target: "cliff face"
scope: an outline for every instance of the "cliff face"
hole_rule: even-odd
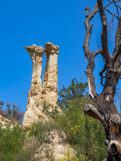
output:
[[[48,104],[55,106],[58,98],[58,56],[59,52],[58,51],[59,47],[56,45],[51,44],[53,43],[46,43],[45,45],[46,63],[45,70],[44,74],[43,85],[42,84],[41,76],[42,70],[42,60],[44,52],[42,46],[38,46],[34,45],[30,46],[31,47],[27,46],[25,48],[28,52],[31,58],[33,66],[32,75],[31,88],[28,94],[27,110],[24,117],[23,122],[23,126],[27,128],[30,128],[33,123],[39,121],[48,121],[52,119],[50,117],[43,113],[43,109],[42,105],[45,100]],[[51,112],[53,109],[53,107],[51,107]]]

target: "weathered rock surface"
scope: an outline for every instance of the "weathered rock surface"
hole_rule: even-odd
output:
[[[10,123],[12,121],[3,115],[1,113],[0,115],[0,123],[3,128],[5,127],[5,125]]]
[[[75,158],[73,157],[77,154],[76,153],[67,142],[67,140],[66,136],[63,132],[59,132],[55,130],[51,130],[53,131],[48,132],[49,142],[47,143],[45,143],[39,147],[34,156],[33,160],[40,161],[46,161],[53,159],[55,161],[59,161],[63,159],[65,160],[65,161],[69,159],[68,157],[70,157]]]
[[[44,52],[42,47],[40,46],[32,45],[31,47],[27,46],[25,47],[27,50],[32,60],[33,67],[32,78],[31,84],[31,88],[28,94],[28,97],[27,110],[24,117],[23,122],[23,126],[27,128],[30,128],[33,123],[39,121],[43,120],[48,121],[48,117],[43,113],[41,112],[42,108],[41,103],[42,87],[41,73],[42,71],[42,60],[43,54]]]
[[[15,120],[7,117],[8,116],[0,111],[0,125],[2,128],[6,128],[9,123],[10,128],[14,128],[12,127],[17,126],[21,127],[21,124]]]
[[[23,126],[27,128],[30,128],[33,123],[39,121],[47,121],[49,120],[48,116],[43,113],[43,106],[42,108],[43,101],[46,101],[47,103],[52,105],[50,111],[52,111],[53,107],[57,105],[56,103],[58,99],[58,56],[59,52],[58,51],[59,47],[57,45],[53,45],[53,44],[49,42],[45,44],[46,63],[44,75],[43,86],[42,85],[41,75],[42,71],[42,60],[43,54],[44,52],[42,47],[40,46],[33,45],[29,47],[30,46],[27,46],[25,47],[29,54],[31,58],[33,65],[32,79],[31,84],[31,88],[28,95],[27,111],[26,112],[23,121]]]
[[[44,100],[48,102],[48,103],[54,105],[54,106],[58,105],[56,103],[58,99],[58,58],[59,50],[58,52],[59,47],[57,45],[53,45],[53,44],[49,42],[45,44],[45,49],[46,59],[46,63],[44,75],[43,85],[42,96],[42,100]]]

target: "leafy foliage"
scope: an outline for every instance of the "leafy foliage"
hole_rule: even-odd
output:
[[[77,79],[75,78],[73,79],[72,80],[71,85],[67,88],[66,89],[64,85],[63,84],[63,89],[61,89],[61,91],[59,93],[60,100],[59,98],[58,102],[59,106],[66,108],[67,108],[67,104],[73,99],[76,98],[80,98],[85,96],[83,95],[87,95],[86,89],[88,85],[87,83],[81,83],[83,82],[78,83]]]
[[[25,134],[24,130],[17,125],[11,124],[7,124],[5,128],[2,128],[0,125],[0,160],[3,161],[17,161],[16,158],[18,154],[21,150],[24,143],[24,138]]]
[[[44,122],[46,123],[40,122],[36,123],[34,123],[29,134],[30,136],[34,136],[37,137],[37,138],[39,141],[41,145],[44,141],[45,144],[45,142],[49,142],[49,137],[48,139],[47,133],[48,131],[53,129],[54,127],[55,129],[55,125],[53,123],[49,122]]]
[[[86,160],[87,157],[89,161],[101,161],[105,158],[106,152],[106,147],[104,143],[105,139],[105,135],[104,130],[101,124],[96,120],[89,117],[84,114],[82,107],[88,103],[91,102],[90,98],[86,97],[88,98],[76,98],[68,103],[68,107],[67,109],[63,109],[63,114],[56,118],[56,121],[57,127],[65,132],[68,138],[69,143],[74,147],[77,152],[77,157],[78,159],[81,158],[82,153],[84,155]],[[84,158],[82,158],[83,159],[79,161],[83,161]]]
[[[101,123],[96,120],[91,118],[84,114],[83,109],[84,106],[89,103],[93,104],[93,103],[86,93],[87,83],[78,83],[76,79],[73,79],[71,84],[66,90],[65,86],[59,93],[60,98],[59,103],[60,104],[63,111],[63,114],[56,118],[56,123],[58,128],[62,129],[66,134],[68,136],[68,140],[71,145],[77,150],[78,161],[80,157],[81,159],[81,154],[87,158],[91,161],[101,161],[105,158],[106,152],[106,147],[104,143],[105,141],[105,135],[104,130],[101,124]],[[84,160],[84,158],[81,160],[80,161]],[[77,96],[76,94],[77,91]]]

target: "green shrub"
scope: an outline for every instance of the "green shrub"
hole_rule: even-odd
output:
[[[81,98],[76,98],[72,100],[68,103],[68,107],[65,109],[63,109],[63,114],[58,116],[55,121],[57,125],[56,126],[58,129],[63,130],[66,134],[69,142],[77,152],[77,158],[79,159],[81,155],[86,156],[84,157],[89,159],[87,160],[94,161],[101,161],[105,158],[106,154],[106,146],[104,145],[105,139],[105,135],[103,127],[100,122],[84,114],[83,109],[84,106],[88,103],[92,103],[88,97],[85,97]]]
[[[84,158],[89,160],[87,161],[101,161],[105,158],[106,154],[106,146],[104,145],[105,139],[105,135],[103,127],[100,122],[85,115],[83,111],[83,107],[88,103],[92,103],[90,99],[90,98],[85,96],[80,98],[75,98],[68,103],[68,107],[66,108],[62,108],[62,114],[60,114],[56,113],[56,117],[53,117],[55,121],[51,122],[47,122],[45,123],[39,122],[33,125],[30,134],[32,136],[36,136],[41,144],[44,142],[49,142],[48,135],[47,137],[47,132],[53,129],[54,129],[65,132],[67,136],[67,140],[71,145],[77,152],[77,161],[82,161],[85,159]],[[52,112],[50,115],[52,116]]]
[[[3,161],[16,161],[16,157],[22,148],[22,147],[24,143],[24,141],[25,131],[17,125],[15,125],[11,123],[11,124],[6,125],[6,128],[1,128],[1,125],[0,128],[0,160]],[[12,128],[10,127],[13,126]]]
[[[39,123],[34,123],[32,127],[30,133],[29,131],[29,136],[33,136],[37,137],[38,140],[41,145],[43,142],[49,142],[49,139],[47,135],[47,132],[53,129],[55,129],[56,126],[57,125],[52,122],[48,122],[42,123],[44,122],[37,122]]]
[[[61,91],[59,95],[60,95],[60,100],[58,101],[62,111],[62,114],[58,113],[57,106],[51,113],[48,109],[51,107],[44,101],[43,108],[43,112],[50,116],[54,120],[50,122],[41,123],[43,122],[34,123],[31,130],[25,138],[25,131],[18,126],[14,126],[14,124],[12,129],[11,125],[7,125],[5,129],[0,128],[0,161],[29,161],[34,154],[37,147],[36,142],[36,138],[39,146],[44,143],[49,142],[48,132],[54,129],[65,132],[67,136],[67,140],[76,151],[77,155],[75,161],[85,161],[83,160],[94,161],[102,161],[106,156],[106,146],[104,145],[105,139],[105,135],[104,130],[100,122],[84,114],[83,109],[84,106],[89,103],[91,104],[93,103],[85,91],[88,83],[82,84],[84,83],[78,83],[76,79],[74,79],[68,89],[64,87]],[[31,140],[32,138],[35,143],[28,144]],[[74,161],[72,160],[68,157],[70,161]],[[47,158],[49,159],[52,161],[52,158]],[[67,155],[71,157],[71,154]],[[64,159],[61,160],[65,161]]]
[[[83,107],[87,104],[94,104],[88,96],[88,92],[87,94],[86,89],[88,85],[87,83],[79,82],[78,83],[77,79],[72,79],[72,81],[68,88],[63,87],[59,93],[60,98],[58,102],[63,111],[63,114],[57,117],[56,118],[57,127],[63,130],[66,134],[68,138],[69,143],[76,149],[77,153],[77,157],[79,161],[81,161],[84,159],[80,160],[81,155],[85,156],[85,159],[91,161],[101,161],[105,158],[106,152],[106,147],[104,143],[105,141],[105,135],[103,127],[101,123],[94,119],[85,115],[83,111]]]

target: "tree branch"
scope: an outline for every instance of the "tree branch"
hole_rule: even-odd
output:
[[[88,104],[84,107],[84,112],[88,115],[94,118],[95,118],[103,123],[104,119],[103,115],[102,117],[101,115],[96,108],[97,107],[92,106],[94,105]]]
[[[104,10],[106,8],[113,3],[114,3],[114,1],[109,2],[105,7],[104,5]],[[121,2],[120,0],[115,0],[115,2],[120,2]]]
[[[121,53],[121,37],[115,48],[113,54],[112,58],[113,64],[115,63],[118,57]]]
[[[85,56],[86,56],[90,53],[89,48],[89,39],[90,39],[92,24],[91,27],[89,23],[90,21],[94,16],[97,12],[98,11],[97,7],[97,3],[95,7],[95,8],[91,14],[89,14],[90,8],[85,8],[86,12],[87,11],[85,23],[86,30],[86,34],[84,42],[84,46],[83,47],[85,52]]]
[[[107,63],[109,63],[110,57],[110,56],[108,48],[108,33],[107,24],[107,20],[106,16],[104,12],[104,8],[102,2],[102,0],[97,0],[99,8],[99,12],[101,17],[102,25],[102,31],[101,38],[102,48],[103,50],[102,55],[105,59]]]
[[[115,6],[117,10],[118,18],[119,16],[119,9],[118,5],[117,5],[115,0],[113,0]]]
[[[112,12],[105,8],[104,11],[105,9],[108,13],[109,11],[109,15],[110,14],[118,19],[119,17],[112,13]]]
[[[92,25],[89,24],[91,19],[92,19],[97,12],[98,11],[97,6],[98,6],[96,2],[96,5],[92,13],[90,14],[89,15],[90,9],[88,8],[84,9],[87,11],[85,23],[86,30],[86,34],[84,42],[84,46],[83,46],[85,53],[86,58],[87,56],[88,62],[87,70],[85,71],[88,79],[89,89],[89,94],[93,100],[94,102],[95,100],[96,93],[95,80],[93,74],[93,70],[95,65],[94,61],[94,57],[100,52],[101,52],[101,50],[97,50],[97,51],[91,54],[89,48],[89,42],[91,34]]]
[[[120,62],[121,48],[121,18],[120,16],[119,20],[116,33],[115,42],[115,47],[112,58],[113,64],[117,61],[118,62],[119,61]],[[119,65],[120,65],[120,64],[119,63]]]
[[[117,72],[118,72],[120,76],[121,74],[121,67],[119,68],[118,68]]]
[[[106,63],[102,71],[99,73],[101,77],[101,85],[104,86],[103,83],[103,78],[106,78],[106,76],[103,76],[103,74],[106,70]]]
[[[94,57],[98,55],[100,53],[102,53],[102,49],[98,49],[100,50],[95,51],[93,54]]]

